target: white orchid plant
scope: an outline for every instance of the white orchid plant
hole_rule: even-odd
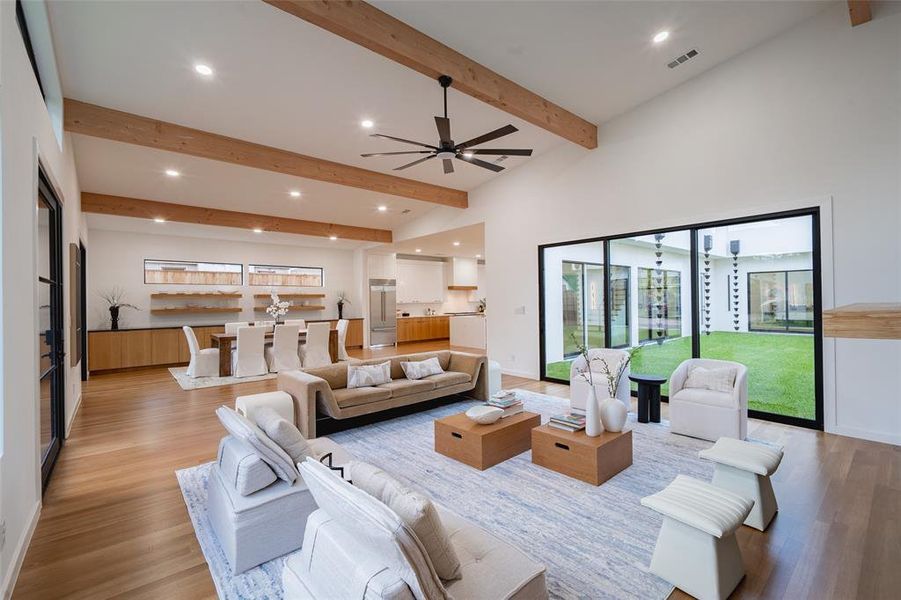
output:
[[[282,317],[287,314],[291,303],[287,301],[280,301],[278,294],[272,291],[271,296],[271,305],[265,311],[277,321]]]

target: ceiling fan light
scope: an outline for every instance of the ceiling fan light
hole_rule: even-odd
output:
[[[454,158],[457,154],[452,150],[444,150],[437,152],[436,156],[440,159],[445,159],[445,160]]]
[[[465,151],[467,152],[463,152],[463,157],[467,159],[470,159],[474,157],[474,153],[470,151]]]

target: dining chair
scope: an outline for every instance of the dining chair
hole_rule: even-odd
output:
[[[306,323],[304,319],[288,319],[283,322],[287,325],[294,325],[298,326],[301,331],[306,330]]]
[[[249,326],[249,322],[233,322],[225,324],[225,335],[236,335],[239,328]]]
[[[340,361],[346,361],[350,358],[346,350],[346,340],[349,323],[348,319],[339,319],[337,323],[338,359]]]
[[[332,364],[329,349],[329,339],[331,326],[329,322],[318,322],[316,323],[310,323],[307,328],[306,343],[303,347],[302,352],[302,360],[303,368],[312,368],[326,366]]]
[[[237,349],[232,355],[232,375],[236,377],[246,377],[264,375],[268,372],[264,353],[266,328],[258,326],[239,328],[237,332]]]
[[[190,353],[190,361],[186,373],[191,378],[218,376],[219,358],[219,348],[211,348],[201,349],[192,328],[188,326],[183,326],[183,331],[187,339]]]
[[[277,373],[283,371],[296,370],[300,369],[301,363],[298,354],[298,347],[299,327],[295,325],[276,325],[272,345],[265,348],[265,357],[269,372]]]
[[[276,322],[271,320],[264,320],[260,321],[255,321],[254,324],[255,327],[259,327],[263,329],[268,333],[273,331]]]

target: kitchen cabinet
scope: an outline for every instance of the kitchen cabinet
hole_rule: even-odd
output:
[[[368,257],[368,270],[370,279],[397,279],[397,263],[395,254],[373,254]]]
[[[435,261],[397,260],[397,303],[402,304],[421,303],[425,304],[442,303],[445,298],[443,263]]]
[[[445,316],[433,316],[429,317],[402,317],[397,319],[397,343],[412,342],[440,339],[447,339],[449,336],[449,317]]]
[[[468,290],[476,289],[478,285],[478,264],[476,259],[465,258],[461,257],[453,257],[447,264],[447,276],[448,281],[447,285],[449,289]]]

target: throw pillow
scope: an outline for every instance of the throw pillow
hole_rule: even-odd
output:
[[[432,375],[444,373],[436,356],[422,361],[412,362],[401,362],[401,366],[407,378],[411,380],[417,380]]]
[[[218,457],[219,472],[223,480],[233,486],[240,495],[247,496],[267,487],[277,480],[276,474],[259,456],[249,445],[229,434],[221,440]]]
[[[292,483],[297,479],[299,475],[295,466],[290,457],[255,424],[239,413],[226,406],[221,406],[216,411],[217,416],[224,427],[230,434],[247,443],[273,470],[280,479]]]
[[[390,360],[386,362],[374,365],[348,365],[347,370],[347,388],[350,389],[378,385],[391,382],[390,365]]]
[[[452,580],[461,578],[461,565],[437,511],[430,499],[405,487],[390,475],[373,465],[359,461],[350,461],[347,466],[353,484],[381,501],[397,514],[406,525],[411,528],[425,549],[439,577],[443,580]]]
[[[695,366],[690,370],[683,387],[685,388],[706,389],[714,391],[729,393],[733,391],[736,373],[736,369],[732,367],[714,368],[710,369],[698,366]]]
[[[271,407],[264,407],[254,411],[253,416],[257,423],[267,436],[286,452],[295,464],[302,462],[307,457],[313,455],[307,441],[296,426],[284,418]]]

